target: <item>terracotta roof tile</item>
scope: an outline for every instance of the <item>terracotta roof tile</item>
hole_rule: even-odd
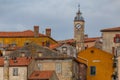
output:
[[[12,66],[25,66],[29,65],[32,60],[32,58],[26,57],[18,57],[15,59],[10,59],[9,61],[9,65]]]
[[[15,32],[0,32],[0,37],[34,37],[34,32],[30,30],[25,30],[27,31]],[[47,36],[45,35],[40,33],[39,36]]]
[[[93,42],[101,38],[102,37],[92,37],[90,38],[85,38],[85,43],[88,42]],[[76,41],[73,39],[68,39],[66,40],[62,40],[57,42],[62,43],[62,42],[65,43],[63,42],[68,43],[72,43]]]
[[[57,47],[61,46],[63,44],[58,44],[60,43],[56,44],[51,44],[49,48],[51,49],[55,49]]]
[[[57,41],[60,43],[71,43],[76,41],[73,39],[66,39],[68,40],[63,40]]]
[[[85,38],[85,43],[89,42],[93,42],[101,38],[102,37],[94,37],[92,38]]]
[[[30,75],[29,79],[32,79],[30,80],[35,79],[47,79],[51,78],[54,72],[55,71],[35,71]]]
[[[33,59],[25,57],[22,57],[14,59],[9,59],[9,65],[12,66],[25,66],[29,65],[32,60]],[[0,66],[3,66],[4,64],[4,58],[2,56],[0,59]]]
[[[120,31],[120,27],[114,27],[112,28],[102,29],[101,32],[107,32],[116,31]]]

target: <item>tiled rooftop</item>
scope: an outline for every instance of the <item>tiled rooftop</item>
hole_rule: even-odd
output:
[[[29,79],[31,80],[34,79],[32,80],[37,79],[47,79],[51,78],[54,72],[55,71],[35,71],[30,75]]]
[[[76,41],[73,39],[69,39],[65,40],[58,41],[59,43],[58,44],[54,44],[50,45],[50,49],[53,49],[60,46],[62,42],[63,43],[74,43]],[[100,39],[102,37],[94,37],[90,38],[85,38],[85,43],[91,42],[95,42],[95,41]]]
[[[102,29],[101,32],[107,32],[116,31],[120,31],[120,27],[114,27],[112,28]]]
[[[93,42],[101,38],[99,37],[92,37],[90,38],[85,38],[85,42]],[[72,43],[70,42],[75,42],[75,40],[73,39],[69,39],[65,40],[57,41],[61,43],[63,42],[65,42],[68,43],[66,42]]]
[[[25,30],[27,31],[15,32],[0,32],[0,37],[33,37],[34,36],[34,32],[30,30]],[[47,36],[45,35],[40,33],[39,36]]]
[[[19,58],[15,58],[9,59],[9,66],[25,66],[29,65],[32,60],[32,58],[28,57],[30,58],[26,57],[17,57]],[[0,59],[0,66],[3,66],[4,64],[4,58],[2,56]]]

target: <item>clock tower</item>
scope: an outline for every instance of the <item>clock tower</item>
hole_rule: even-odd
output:
[[[76,42],[76,46],[77,52],[82,51],[80,50],[84,50],[84,24],[85,22],[83,16],[82,18],[82,13],[80,11],[80,5],[78,5],[78,12],[77,12],[75,17],[74,20],[74,38]]]

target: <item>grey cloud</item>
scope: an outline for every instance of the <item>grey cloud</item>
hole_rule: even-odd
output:
[[[58,40],[60,39],[73,38],[73,20],[75,15],[76,15],[78,3],[80,3],[81,7],[81,10],[86,21],[85,26],[85,32],[89,34],[89,36],[101,36],[100,29],[110,27],[118,26],[120,25],[119,20],[120,19],[119,15],[120,11],[119,9],[120,1],[118,0],[86,0],[82,1],[76,0],[64,0],[64,2],[61,0],[0,0],[0,31],[3,30],[16,30],[33,29],[34,24],[35,25],[39,25],[40,27],[40,31],[43,32],[46,27],[49,26],[52,28],[52,37]]]

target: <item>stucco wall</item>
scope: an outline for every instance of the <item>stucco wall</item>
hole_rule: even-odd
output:
[[[120,32],[104,32],[102,33],[103,41],[103,45],[102,49],[105,51],[110,52],[108,53],[112,53],[112,47],[115,47],[120,46],[120,43],[114,43],[114,38],[116,34],[120,34]]]
[[[111,77],[113,73],[114,70],[113,65],[113,55],[109,53],[103,51],[99,49],[92,47],[93,48],[89,48],[84,51],[83,51],[78,54],[78,58],[81,62],[85,63],[82,61],[84,60],[87,62],[85,64],[88,66],[87,71],[87,80],[112,80],[112,77]],[[90,67],[92,66],[95,66],[96,67],[96,71],[95,75],[91,75],[90,71]]]
[[[3,67],[0,67],[0,80],[3,80]]]
[[[25,37],[27,38],[0,38],[0,43],[6,44],[10,44],[15,43],[18,45],[16,46],[25,46],[23,45],[27,42],[32,42],[36,43],[40,45],[42,45],[42,42],[50,41],[50,45],[51,44],[57,43],[55,41],[48,37],[44,37],[36,38],[32,37],[34,38],[29,38]]]

